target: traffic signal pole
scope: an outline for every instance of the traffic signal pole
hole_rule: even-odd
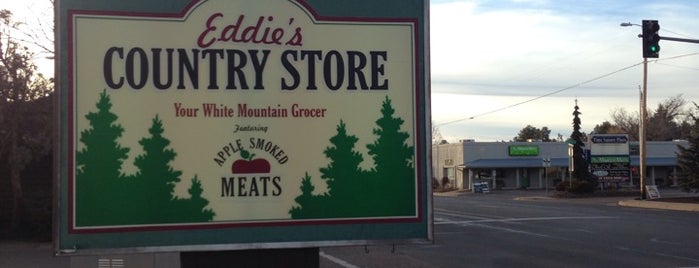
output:
[[[638,36],[642,39],[643,67],[643,83],[641,101],[639,131],[639,163],[640,173],[639,180],[640,184],[641,200],[646,199],[647,194],[646,185],[646,138],[646,134],[648,118],[647,113],[647,98],[648,58],[658,58],[660,50],[659,40],[663,40],[692,43],[699,43],[699,40],[682,38],[658,36],[658,32],[660,28],[657,20],[643,20],[641,25],[642,29],[642,34]],[[621,26],[628,26],[633,25],[630,23],[622,23]]]
[[[657,20],[642,20],[642,37],[643,73],[643,84],[641,100],[639,131],[639,161],[640,175],[639,180],[641,197],[639,198],[642,200],[646,199],[646,147],[647,139],[646,132],[648,119],[647,112],[647,81],[648,73],[647,66],[648,58],[658,58],[660,50],[659,42],[660,38],[658,34],[660,27]]]
[[[643,58],[643,81],[641,101],[639,135],[639,163],[640,173],[639,182],[640,186],[641,200],[646,199],[646,138],[647,116],[647,58]]]

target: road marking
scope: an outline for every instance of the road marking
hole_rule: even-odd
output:
[[[347,262],[343,260],[333,256],[325,253],[324,251],[320,251],[319,254],[322,257],[327,259],[332,262],[341,266],[345,268],[359,268],[359,266],[354,265]]]
[[[682,245],[682,243],[671,242],[667,241],[660,240],[656,238],[651,238],[650,241],[651,242],[666,244],[675,245]]]
[[[570,216],[568,217],[539,217],[517,218],[493,219],[470,220],[462,221],[455,221],[443,218],[435,217],[434,225],[443,225],[447,224],[463,226],[469,226],[489,229],[526,235],[566,241],[573,241],[566,237],[562,237],[553,235],[509,228],[503,226],[489,225],[483,223],[514,222],[539,221],[556,220],[571,220],[602,219],[613,219],[619,217],[599,216]]]
[[[445,215],[462,218],[473,219],[486,219],[501,218],[505,218],[507,217],[490,215],[480,214],[469,212],[467,213],[462,211],[458,211],[442,209],[434,209],[434,213],[436,214]]]
[[[592,220],[601,219],[615,219],[619,217],[603,216],[564,216],[562,217],[536,217],[514,218],[492,219],[482,219],[459,221],[454,221],[443,218],[439,218],[435,217],[435,225],[450,224],[475,224],[480,223],[503,222],[514,222],[537,221],[565,220],[584,220],[588,219]]]
[[[613,247],[619,250],[640,254],[649,255],[653,255],[670,258],[681,260],[696,262],[699,262],[699,259],[693,258],[694,257],[689,257],[674,255],[657,252],[649,252],[641,250],[633,249],[628,247],[620,246],[615,246]]]
[[[575,231],[583,232],[586,233],[591,234],[595,234],[597,233],[586,229],[575,229]]]
[[[493,219],[489,217],[475,216],[467,215],[455,213],[437,212],[435,214],[450,216],[455,217],[470,219],[476,219],[478,220]]]
[[[542,237],[553,239],[566,240],[570,241],[571,240],[564,237],[560,237],[547,234],[532,232],[523,230],[519,230],[505,227],[501,227],[497,226],[480,224],[475,224],[472,226],[477,226],[483,228],[490,229],[507,232],[521,234],[533,236]]]

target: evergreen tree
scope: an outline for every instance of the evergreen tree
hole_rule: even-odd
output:
[[[684,146],[678,145],[678,165],[679,169],[677,173],[677,176],[680,182],[680,187],[686,191],[694,191],[695,193],[699,192],[699,117],[690,114],[690,115],[694,122],[688,138],[689,145],[686,149]],[[699,108],[699,106],[695,103],[696,108]]]
[[[377,127],[372,130],[377,137],[374,143],[366,145],[375,163],[371,180],[376,187],[371,187],[376,191],[369,195],[377,198],[376,203],[380,207],[380,211],[387,212],[393,215],[413,215],[415,211],[415,200],[416,182],[413,164],[413,147],[408,145],[409,133],[400,130],[404,120],[393,116],[395,112],[390,100],[387,96],[382,104],[381,117],[376,121]]]
[[[584,153],[585,144],[583,141],[584,134],[580,132],[581,126],[579,107],[576,99],[576,103],[574,107],[573,118],[573,131],[570,138],[574,142],[573,147],[573,155],[574,169],[572,174],[578,181],[585,182],[588,184],[585,191],[593,191],[597,185],[597,181],[589,172],[587,159],[585,158]]]
[[[138,142],[143,148],[143,153],[135,159],[134,164],[139,170],[134,176],[137,186],[132,192],[136,195],[146,199],[137,201],[146,208],[145,215],[147,217],[146,222],[156,222],[166,219],[172,219],[173,215],[179,214],[171,201],[175,199],[174,190],[176,184],[180,181],[181,171],[175,170],[170,166],[170,162],[176,157],[176,152],[172,149],[168,148],[170,141],[162,136],[164,131],[161,120],[156,116],[152,121],[152,125],[148,132],[152,135],[148,138],[143,138]]]
[[[124,197],[117,194],[121,192],[119,186],[124,180],[120,167],[128,156],[129,149],[121,146],[117,141],[121,136],[124,130],[120,125],[116,123],[118,117],[110,111],[112,106],[109,96],[104,90],[100,95],[97,105],[98,112],[90,112],[85,116],[90,124],[90,128],[83,130],[80,135],[80,140],[84,146],[76,155],[76,222],[78,226],[113,224],[114,220],[124,217],[127,212],[123,205],[125,201]]]

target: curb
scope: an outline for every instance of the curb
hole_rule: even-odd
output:
[[[450,197],[454,197],[463,195],[471,193],[472,192],[462,191],[449,191],[445,192],[432,192],[433,196],[439,196]]]
[[[682,211],[699,212],[699,204],[678,203],[672,202],[653,201],[643,200],[622,200],[618,202],[618,205],[628,207],[646,208],[653,209],[674,210],[678,211]]]

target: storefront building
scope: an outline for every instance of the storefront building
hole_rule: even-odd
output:
[[[491,189],[518,189],[522,188],[537,189],[553,188],[557,183],[570,180],[568,151],[569,145],[563,142],[484,142],[462,141],[458,143],[436,145],[432,146],[433,160],[433,178],[442,185],[442,181],[448,181],[449,187],[465,190],[472,190],[474,183],[488,182]],[[688,143],[684,141],[668,141],[666,142],[647,142],[646,164],[647,184],[662,186],[677,186],[678,182],[674,175],[676,173],[678,145],[687,147]],[[638,142],[630,142],[629,149],[631,170],[631,179],[617,184],[622,187],[634,187],[639,185],[639,151]]]

